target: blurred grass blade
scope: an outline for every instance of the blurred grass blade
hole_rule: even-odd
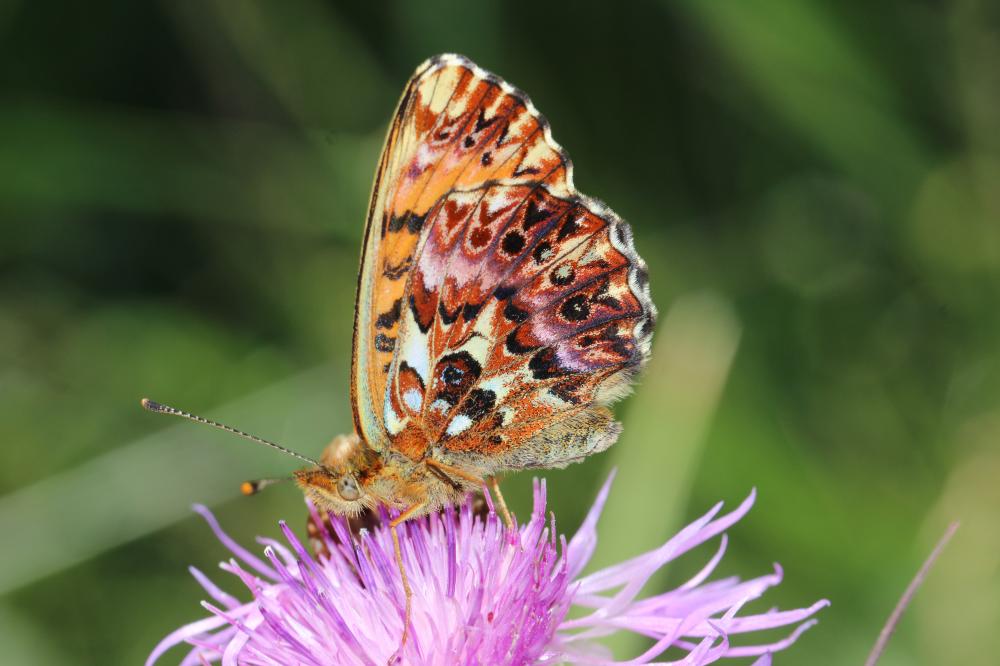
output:
[[[229,2],[216,0],[208,3],[163,3],[164,8],[173,15],[197,58],[205,64],[203,71],[223,75],[218,66],[220,37],[230,43],[240,58],[232,66],[253,71],[289,113],[303,126],[336,129],[370,127],[375,119],[389,118],[394,100],[403,82],[389,83],[363,40],[342,24],[333,7],[315,0],[293,0],[281,3],[252,0]],[[214,82],[218,86],[226,84],[216,76]]]
[[[235,121],[220,123],[192,118],[33,103],[0,105],[0,164],[13,165],[0,180],[0,200],[6,206],[46,213],[66,209],[100,209],[157,215],[176,214],[200,219],[280,228],[282,233],[328,234],[333,228],[353,239],[359,237],[363,226],[365,200],[381,139],[381,130],[370,136],[334,135],[322,140],[276,125]]]
[[[1000,475],[1000,409],[995,408],[961,423],[954,438],[950,439],[951,450],[962,453],[950,474],[935,505],[925,520],[923,543],[930,543],[943,524],[956,518],[962,521],[962,537],[951,544],[914,601],[912,612],[916,626],[912,632],[917,638],[912,650],[922,655],[923,663],[987,664],[995,662],[1000,650],[1000,547],[1000,484],[996,483]]]
[[[724,0],[709,2],[697,0],[681,4],[714,36],[719,50],[729,56],[731,66],[741,72],[788,122],[790,128],[797,131],[834,164],[862,182],[895,210],[903,210],[930,161],[930,154],[908,123],[903,100],[894,94],[894,83],[880,72],[839,23],[837,15],[822,3],[805,0],[763,0],[755,2]]]
[[[609,464],[618,467],[618,475],[604,514],[615,519],[602,521],[598,546],[592,565],[597,567],[624,560],[663,544],[681,523],[685,503],[706,431],[710,424],[736,352],[740,335],[740,326],[729,304],[714,294],[694,294],[677,299],[664,318],[656,333],[653,354],[629,408],[622,439],[612,450],[614,454]],[[617,634],[612,643],[617,655],[625,656],[638,652],[640,642],[634,635]]]
[[[212,505],[238,496],[241,480],[262,475],[263,470],[277,471],[290,465],[287,458],[265,448],[187,423],[173,423],[164,430],[90,460],[76,468],[55,475],[0,498],[0,533],[7,535],[0,556],[0,594],[7,593],[190,516],[190,506],[196,502]],[[351,428],[345,397],[334,394],[331,368],[326,366],[306,372],[227,406],[208,411],[220,420],[267,433],[276,431],[263,425],[261,415],[283,416],[288,444],[315,451],[338,430]],[[121,407],[139,409],[137,396],[135,404]]]
[[[620,561],[639,552],[661,545],[680,524],[698,454],[728,375],[740,337],[740,327],[728,303],[711,294],[697,294],[679,298],[666,314],[654,338],[654,349],[649,365],[640,379],[636,394],[630,404],[621,441],[612,449],[614,454],[610,464],[618,468],[615,486],[605,510],[606,515],[629,517],[602,525],[600,542],[595,558],[595,566]]]
[[[59,642],[52,639],[47,627],[31,618],[30,614],[20,612],[14,604],[0,604],[0,643],[3,647],[3,663],[23,665],[56,664],[63,666],[70,666],[81,662],[62,647]]]

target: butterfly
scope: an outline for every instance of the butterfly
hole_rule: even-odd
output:
[[[411,517],[439,509],[502,472],[533,468],[563,467],[609,447],[622,430],[606,406],[626,394],[632,379],[648,357],[656,311],[650,298],[646,265],[635,251],[630,228],[605,205],[576,191],[569,156],[552,138],[549,126],[525,94],[460,55],[439,55],[422,64],[407,84],[388,132],[374,182],[365,231],[355,307],[351,391],[355,434],[335,440],[320,458],[322,466],[297,473],[297,481],[313,502],[338,514],[352,514],[380,505],[394,507]]]
[[[335,438],[316,461],[293,477],[314,505],[338,515],[355,516],[382,505],[398,512],[391,524],[408,605],[403,642],[409,622],[410,594],[395,529],[403,521],[455,503],[501,473],[525,469],[563,467],[612,446],[622,430],[607,406],[624,396],[649,355],[656,310],[650,298],[647,267],[635,250],[629,226],[604,204],[575,190],[570,157],[553,139],[548,124],[525,94],[462,56],[446,54],[429,59],[419,67],[406,86],[389,129],[375,177],[366,223],[356,295],[351,382],[354,433]],[[198,418],[145,400],[147,408]]]

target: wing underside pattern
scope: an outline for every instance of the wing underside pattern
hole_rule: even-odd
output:
[[[605,406],[625,393],[629,380],[648,356],[655,311],[649,296],[645,265],[634,250],[629,229],[608,207],[575,191],[569,157],[552,139],[546,122],[523,94],[459,56],[439,56],[421,67],[407,86],[388,137],[373,192],[358,290],[352,392],[357,430],[376,450],[395,449],[417,460],[431,453],[443,461],[489,472],[508,468],[560,466],[612,444],[619,429]]]

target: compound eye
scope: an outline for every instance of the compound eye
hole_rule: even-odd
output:
[[[354,501],[359,499],[362,494],[354,477],[350,475],[344,475],[338,482],[337,489],[342,499],[348,501]]]

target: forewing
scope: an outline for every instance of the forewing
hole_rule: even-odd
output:
[[[434,58],[421,65],[405,89],[389,131],[375,179],[365,233],[356,302],[352,372],[352,403],[357,432],[374,448],[384,448],[390,439],[385,427],[383,406],[389,372],[400,335],[400,315],[405,310],[407,286],[417,250],[430,229],[424,225],[431,208],[449,192],[499,178],[512,182],[547,181],[556,192],[566,190],[566,167],[560,151],[547,140],[547,129],[523,96],[460,56],[446,55]]]

